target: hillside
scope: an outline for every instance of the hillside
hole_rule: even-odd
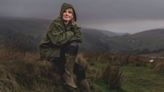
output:
[[[126,35],[117,37],[113,37],[108,40],[109,43],[113,43],[108,45],[115,51],[122,51],[133,53],[133,52],[140,53],[148,53],[162,51],[164,48],[164,29],[152,29],[154,30],[149,30],[145,31],[130,35]]]
[[[83,50],[90,52],[94,52],[95,51],[100,52],[104,52],[109,51],[108,45],[107,42],[110,36],[111,37],[117,36],[119,35],[113,32],[100,30],[92,29],[87,29],[83,28],[82,30],[83,36],[83,42],[81,46]]]
[[[124,34],[116,33],[104,30],[91,29],[87,28],[82,28],[83,38],[83,42],[81,45],[81,51],[88,52],[101,52],[124,53],[136,54],[151,53],[157,53],[157,54],[164,50],[164,29],[158,29],[148,30],[134,34]],[[11,18],[0,18],[0,43],[1,43],[0,47],[12,47],[27,51],[36,51],[38,48],[39,43],[45,34],[47,30],[48,26],[51,22],[51,20],[31,19]]]
[[[35,51],[36,49],[37,51],[37,46],[38,46],[40,41],[43,37],[45,34],[47,30],[48,26],[51,22],[50,20],[29,19],[6,18],[0,18],[0,41],[1,45],[9,46],[17,48],[22,47],[22,49],[30,50],[30,49]],[[117,34],[112,32],[105,31],[93,29],[88,29],[82,28],[83,38],[83,43],[81,46],[82,50],[85,51],[94,51],[96,52],[105,51],[109,48],[108,47],[106,44],[106,39],[108,39],[110,37],[117,36]],[[27,48],[29,49],[26,49]]]
[[[146,48],[152,51],[160,49],[163,49],[164,45],[163,41],[164,43],[164,29],[152,29],[154,30],[149,30],[142,32],[134,34],[131,36],[134,38],[141,41],[143,43],[145,43],[140,47],[145,48]]]

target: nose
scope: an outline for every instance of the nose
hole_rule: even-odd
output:
[[[68,13],[66,12],[63,13],[65,14],[63,15],[68,16]]]

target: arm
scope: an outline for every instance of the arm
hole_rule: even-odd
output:
[[[82,29],[76,25],[72,27],[73,33],[74,31],[74,36],[72,37],[70,41],[74,41],[72,42],[76,41],[74,42],[80,42],[78,43],[82,42],[82,34],[80,30]]]
[[[49,30],[47,34],[47,35],[51,42],[55,45],[60,46],[70,41],[74,35],[74,32],[70,31],[65,31],[60,28],[61,25],[54,23],[52,23],[49,28]]]
[[[71,38],[70,43],[67,47],[67,53],[72,54],[70,55],[75,55],[76,56],[78,52],[79,46],[82,41],[82,35],[80,31],[80,27],[76,26],[78,25],[73,25],[75,26],[72,26],[72,31],[74,32],[74,36]]]

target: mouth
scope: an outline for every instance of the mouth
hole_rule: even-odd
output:
[[[66,19],[70,19],[70,17],[63,17]]]
[[[65,16],[65,18],[70,18],[67,16]]]

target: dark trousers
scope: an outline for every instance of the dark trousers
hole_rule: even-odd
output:
[[[65,64],[65,58],[55,58],[52,62],[54,66],[58,73],[62,76],[65,71],[65,66],[64,68]],[[86,75],[85,70],[80,64],[76,63],[74,65],[74,74],[76,75],[77,81],[80,81],[86,78]]]

